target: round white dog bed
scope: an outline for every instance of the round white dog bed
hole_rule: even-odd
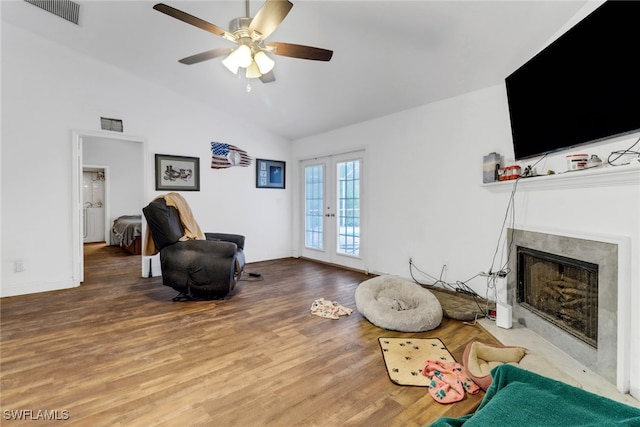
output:
[[[440,325],[443,315],[441,304],[432,292],[416,284],[394,276],[384,275],[362,282],[355,291],[355,300],[358,311],[373,324],[383,329],[407,332],[418,332],[431,330]]]

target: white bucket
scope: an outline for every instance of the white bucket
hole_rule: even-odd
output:
[[[567,162],[567,167],[569,171],[579,170],[580,169],[584,169],[586,166],[589,158],[588,154],[571,154],[566,156]]]

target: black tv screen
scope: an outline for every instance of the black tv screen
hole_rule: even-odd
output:
[[[640,57],[640,1],[608,1],[602,5],[505,79],[515,156],[516,161],[640,130],[640,69],[637,64]]]

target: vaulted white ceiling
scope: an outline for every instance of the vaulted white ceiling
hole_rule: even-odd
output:
[[[2,20],[33,32],[157,84],[198,100],[215,108],[249,119],[256,124],[292,140],[386,115],[497,84],[531,57],[568,21],[585,5],[586,1],[364,1],[292,0],[294,5],[290,13],[268,40],[308,45],[333,50],[335,55],[329,63],[274,56],[276,81],[265,85],[258,80],[250,81],[251,92],[246,92],[247,80],[232,75],[221,63],[221,58],[189,66],[178,63],[179,59],[217,47],[234,46],[226,40],[153,10],[154,1],[80,1],[80,24],[75,26],[24,1],[2,1]],[[229,21],[246,13],[244,1],[163,1],[169,5],[227,29]],[[252,17],[264,2],[251,1],[250,10]]]

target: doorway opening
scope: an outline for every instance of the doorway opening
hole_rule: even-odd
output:
[[[83,193],[82,197],[83,211],[83,243],[107,242],[108,235],[106,221],[108,209],[107,204],[106,192],[108,172],[108,167],[83,165],[82,181]]]
[[[125,215],[140,214],[146,198],[144,180],[146,167],[144,159],[145,144],[142,139],[109,132],[74,131],[72,135],[73,173],[72,211],[73,229],[73,282],[76,287],[84,281],[84,244],[90,241],[104,241],[106,246],[113,244],[111,226],[118,217]],[[143,260],[140,258],[141,275],[144,271]]]

